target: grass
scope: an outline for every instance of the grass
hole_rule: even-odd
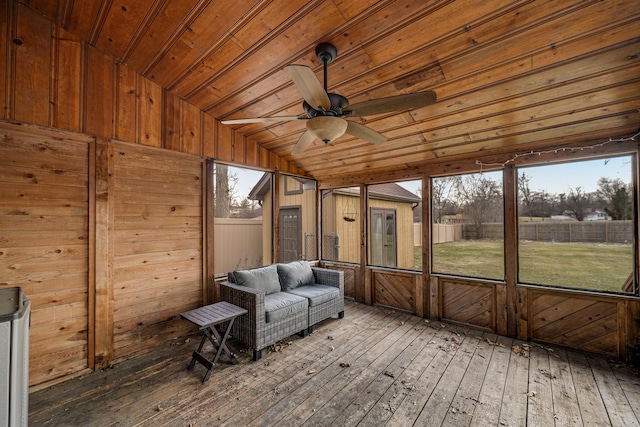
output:
[[[633,270],[633,250],[631,245],[539,242],[520,242],[520,253],[519,282],[584,289],[620,292],[623,284]],[[459,241],[434,245],[433,250],[433,270],[438,273],[504,280],[503,241]],[[418,263],[422,248],[416,247],[416,261]]]

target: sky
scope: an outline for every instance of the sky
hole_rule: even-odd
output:
[[[631,165],[629,156],[604,159],[519,168],[519,175],[523,172],[531,178],[529,186],[532,191],[544,190],[551,194],[567,193],[570,188],[582,187],[585,192],[592,192],[596,190],[598,179],[602,177],[608,177],[612,179],[618,178],[628,184],[631,180]],[[253,187],[259,180],[265,172],[233,167],[230,167],[230,171],[236,174],[239,179],[236,190],[240,200],[246,198]],[[417,195],[421,185],[421,180],[414,180],[397,183]],[[500,177],[500,172],[492,172],[486,174]]]
[[[614,179],[618,178],[627,183],[631,182],[631,160],[629,156],[604,159],[550,165],[524,168],[519,168],[519,175],[523,172],[532,179],[529,183],[530,190],[545,190],[552,194],[567,193],[570,188],[582,187],[585,192],[592,192],[596,190],[598,181],[602,176]]]
[[[264,174],[264,171],[258,171],[249,169],[233,167],[229,167],[229,173],[234,173],[238,178],[238,182],[236,185],[236,191],[239,200],[245,199],[253,188],[261,178]]]

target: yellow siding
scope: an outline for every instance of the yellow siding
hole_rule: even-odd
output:
[[[330,196],[326,196],[323,201],[323,234],[336,233],[340,240],[339,261],[355,263],[360,263],[360,240],[359,236],[360,210],[359,194],[350,195],[332,193]],[[369,204],[370,208],[379,208],[392,209],[396,210],[397,230],[397,260],[399,268],[412,269],[414,264],[413,231],[413,212],[411,203],[391,201],[376,199],[370,199]],[[351,222],[345,221],[343,217],[347,214],[355,214],[355,221]]]
[[[335,231],[339,238],[340,249],[339,250],[339,261],[358,263],[360,262],[360,240],[359,236],[360,210],[359,196],[351,196],[334,193],[335,201],[335,210],[334,214],[335,222]],[[355,221],[349,222],[344,220],[345,213],[356,213]]]
[[[316,191],[312,189],[304,190],[302,193],[285,195],[285,185],[284,180],[287,180],[287,188],[290,190],[298,187],[299,181],[289,176],[281,176],[280,195],[280,207],[294,207],[298,206],[301,208],[302,230],[303,237],[305,233],[316,235]],[[301,243],[304,245],[304,238]]]
[[[412,269],[414,264],[413,231],[413,211],[411,203],[391,201],[375,199],[369,199],[369,208],[377,208],[392,209],[396,211],[397,254],[397,268]]]
[[[263,226],[262,253],[263,265],[268,265],[273,262],[272,253],[272,226]],[[273,204],[271,191],[269,191],[264,198],[262,209],[263,213],[263,224],[273,224],[272,216],[272,204]]]

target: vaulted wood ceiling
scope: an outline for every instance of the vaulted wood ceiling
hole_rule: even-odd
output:
[[[396,171],[437,162],[474,158],[482,154],[516,153],[547,146],[630,135],[640,128],[640,0],[435,1],[311,0],[29,0],[29,6],[48,16],[63,27],[218,119],[302,114],[301,97],[284,68],[291,63],[312,66],[322,81],[322,67],[315,55],[315,46],[324,40],[337,46],[340,55],[329,67],[329,90],[347,96],[351,104],[369,99],[433,89],[439,98],[435,105],[407,112],[368,117],[360,120],[390,138],[384,145],[374,145],[345,135],[327,146],[319,142],[291,160],[319,180]],[[303,121],[235,126],[245,136],[286,159],[305,128]]]

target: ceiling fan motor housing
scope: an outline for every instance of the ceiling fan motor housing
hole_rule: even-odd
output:
[[[309,104],[305,101],[303,103],[303,108],[309,118],[321,116],[340,116],[344,115],[343,110],[349,106],[347,98],[341,95],[333,93],[328,93],[329,101],[330,99],[331,106],[329,110],[319,109],[315,109]]]

